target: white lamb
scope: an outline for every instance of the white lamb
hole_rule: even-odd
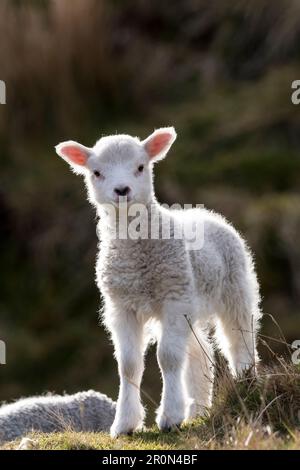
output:
[[[258,358],[256,350],[256,334],[260,317],[258,285],[250,252],[238,232],[219,215],[204,209],[194,209],[180,212],[167,210],[158,203],[154,195],[152,168],[154,163],[164,158],[176,138],[175,130],[171,127],[158,129],[143,141],[128,135],[115,135],[101,138],[92,149],[72,141],[61,143],[56,148],[57,153],[68,162],[75,173],[84,175],[90,202],[95,205],[100,219],[99,226],[100,248],[96,269],[98,286],[104,298],[103,322],[110,332],[114,344],[120,379],[120,387],[115,419],[111,429],[111,436],[134,432],[142,427],[145,415],[140,396],[140,387],[144,366],[144,354],[151,337],[157,342],[157,356],[163,380],[161,403],[157,412],[157,425],[162,430],[168,430],[206,411],[211,406],[214,370],[213,365],[213,351],[207,335],[207,325],[215,325],[217,339],[233,373],[238,374],[247,368],[254,366]],[[149,221],[149,214],[159,221],[160,236],[165,224],[171,222],[170,238],[127,237],[119,236],[123,225],[131,221],[130,208],[135,202],[141,204],[148,210],[139,219],[139,223]],[[192,220],[200,223],[204,231],[204,244],[197,249],[190,249],[186,237],[175,237],[176,228],[183,228]],[[113,230],[114,214],[108,207],[114,207],[119,215],[125,198],[128,205],[125,219],[119,220],[117,226],[119,235]]]

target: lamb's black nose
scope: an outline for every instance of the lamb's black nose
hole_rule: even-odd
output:
[[[124,196],[128,195],[129,191],[130,193],[130,188],[127,186],[123,186],[121,187],[122,186],[115,188],[114,191],[118,196]]]

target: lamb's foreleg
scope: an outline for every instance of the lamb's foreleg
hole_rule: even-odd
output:
[[[163,387],[161,401],[157,414],[156,422],[159,428],[164,431],[169,430],[181,424],[184,418],[186,404],[183,383],[183,371],[185,359],[185,354],[189,333],[184,315],[185,311],[179,306],[173,305],[169,305],[165,310],[161,325],[161,333],[158,342],[157,355],[163,381]]]
[[[114,422],[111,428],[111,436],[115,437],[121,434],[128,434],[142,427],[144,418],[144,411],[140,397],[140,386],[144,367],[143,352],[143,327],[138,321],[134,312],[121,312],[111,328],[112,336],[115,348],[115,355],[117,360],[120,379],[120,385],[115,418]]]

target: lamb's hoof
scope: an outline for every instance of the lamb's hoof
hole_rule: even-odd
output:
[[[165,427],[163,428],[162,428],[159,430],[165,433],[170,433],[172,429],[171,427]]]
[[[179,430],[179,429],[181,425],[181,423],[177,423],[179,424],[175,424],[171,426],[165,426],[160,428],[160,432],[161,431],[165,433],[169,433],[173,431]]]
[[[131,436],[133,435],[133,431],[119,431],[111,430],[110,433],[110,437],[114,439],[115,439],[121,436]]]
[[[128,435],[132,435],[134,431],[133,429],[129,429],[121,426],[115,426],[113,424],[110,430],[110,434],[111,438],[116,438],[122,435],[124,436]]]
[[[239,380],[239,379],[248,380],[254,380],[258,377],[257,366],[251,365],[250,366],[237,368],[233,371],[233,377]]]
[[[173,419],[162,416],[157,418],[157,425],[160,431],[165,432],[169,432],[177,430],[179,430],[181,425],[183,421],[183,419]]]
[[[110,429],[110,434],[111,438],[116,438],[120,436],[132,436],[135,432],[143,430],[143,426],[144,425],[140,424],[135,427],[119,424],[113,424]]]
[[[111,428],[110,433],[111,438],[117,438],[121,436],[132,436],[134,432],[134,430],[120,430],[112,429]]]

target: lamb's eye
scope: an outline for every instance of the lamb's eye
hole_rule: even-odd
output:
[[[141,174],[142,173],[144,169],[144,165],[140,165],[138,168],[138,170]]]
[[[95,169],[94,174],[97,178],[101,176],[100,172],[96,170]]]

